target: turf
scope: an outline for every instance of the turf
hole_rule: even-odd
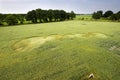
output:
[[[114,22],[103,22],[87,21],[83,21],[76,20],[72,21],[56,22],[51,23],[37,24],[33,24],[23,25],[4,27],[0,27],[0,35],[1,33],[0,40],[0,80],[119,80],[120,78],[120,35],[120,23]],[[88,79],[89,75],[93,73],[94,74],[94,78]]]

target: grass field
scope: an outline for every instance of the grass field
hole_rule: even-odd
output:
[[[79,20],[85,20],[89,21],[94,20],[92,18],[92,14],[82,14],[84,15],[80,14],[82,15],[76,15],[76,18],[74,19]]]
[[[35,24],[21,25],[5,27],[0,27],[0,80],[120,80],[120,23],[114,22],[103,22],[87,21],[83,21],[76,20],[72,21],[56,22],[51,23]],[[89,79],[89,75],[93,73],[94,74],[94,78]]]

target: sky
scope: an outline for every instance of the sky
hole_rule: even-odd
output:
[[[64,10],[68,12],[73,11],[76,13],[83,14],[90,14],[98,10],[103,10],[104,12],[108,10],[112,10],[112,11],[116,12],[120,11],[120,0],[0,0],[0,13],[26,13],[31,10],[39,8],[44,9],[60,9]]]

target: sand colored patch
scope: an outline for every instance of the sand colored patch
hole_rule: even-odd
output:
[[[50,36],[45,38],[41,37],[37,37],[25,39],[18,42],[13,45],[12,48],[17,51],[22,51],[31,50],[38,47],[43,44],[47,42],[48,41],[55,40],[53,39],[55,38]]]
[[[82,37],[83,34],[76,34],[74,35],[66,35],[66,37],[71,38],[78,38]]]
[[[81,35],[83,36],[81,37],[91,37],[95,36],[95,33],[89,32]]]
[[[103,38],[107,38],[107,36],[105,34],[99,33],[88,32],[88,33],[82,35],[82,37],[87,37],[85,38],[92,37]]]
[[[37,48],[44,44],[45,43],[49,41],[60,39],[69,38],[87,38],[92,37],[103,38],[107,38],[107,36],[103,34],[99,33],[84,33],[86,34],[81,34],[67,35],[54,35],[46,37],[36,37],[25,39],[15,43],[12,47],[15,51],[27,51],[28,50],[29,51],[35,48]]]
[[[104,34],[100,33],[95,33],[95,37],[102,38],[106,38],[108,37]]]
[[[92,37],[103,38],[107,38],[107,36],[105,34],[99,33],[87,32],[89,33],[80,34],[68,35],[66,35],[66,37],[71,38],[88,38]]]
[[[54,35],[53,37],[56,39],[62,39],[66,37],[65,35]]]

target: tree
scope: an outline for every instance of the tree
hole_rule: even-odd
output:
[[[66,13],[66,11],[62,10],[53,10],[51,9],[47,10],[43,10],[38,8],[38,9],[30,11],[26,14],[26,20],[31,21],[34,23],[36,23],[38,19],[40,22],[49,22],[47,21],[52,22],[53,20],[56,21],[63,21],[67,19],[69,19],[67,20],[75,18],[75,14],[72,10],[71,13]]]
[[[52,22],[52,20],[54,17],[54,15],[53,10],[49,9],[51,10],[48,10],[48,17],[50,22]]]
[[[54,20],[57,21],[59,21],[60,15],[59,10],[54,10],[53,12],[54,16]]]
[[[43,21],[46,22],[48,22],[48,11],[46,10],[42,10]]]
[[[114,14],[113,12],[109,10],[110,11],[106,11],[104,14],[104,17],[107,18]]]
[[[0,24],[1,26],[4,18],[3,15],[4,14],[0,14]]]
[[[110,21],[111,20],[117,21],[116,20],[120,21],[120,11],[116,13],[111,15],[110,17]]]
[[[60,21],[64,21],[66,18],[66,12],[64,10],[60,10],[59,13],[59,17]]]
[[[99,13],[94,12],[92,16],[92,18],[96,19],[100,19],[101,18],[101,14]]]
[[[36,15],[38,20],[39,18],[39,20],[42,24],[42,20],[44,15],[43,16],[42,12],[43,14],[42,9],[36,9]]]
[[[73,21],[73,17],[74,19],[76,16],[74,12],[72,11],[71,10],[70,17]]]
[[[20,24],[23,24],[24,20],[25,14],[17,14],[17,16],[16,14],[17,18],[20,22]]]
[[[113,21],[117,20],[117,14],[113,14],[110,16],[110,20],[115,20]]]
[[[18,21],[16,17],[12,14],[9,15],[8,14],[5,20],[8,24],[9,25],[14,25],[18,23]]]
[[[30,20],[34,23],[37,23],[37,18],[36,11],[34,10],[30,11],[29,11],[26,16],[26,20],[30,21],[28,20]]]
[[[5,22],[6,14],[1,14],[0,12],[0,25],[3,25],[4,20]]]
[[[70,20],[70,13],[66,13],[66,19]]]
[[[119,20],[120,22],[120,12],[119,10],[116,14],[118,22]]]
[[[96,12],[99,13],[102,18],[103,12],[102,10],[101,10]]]

